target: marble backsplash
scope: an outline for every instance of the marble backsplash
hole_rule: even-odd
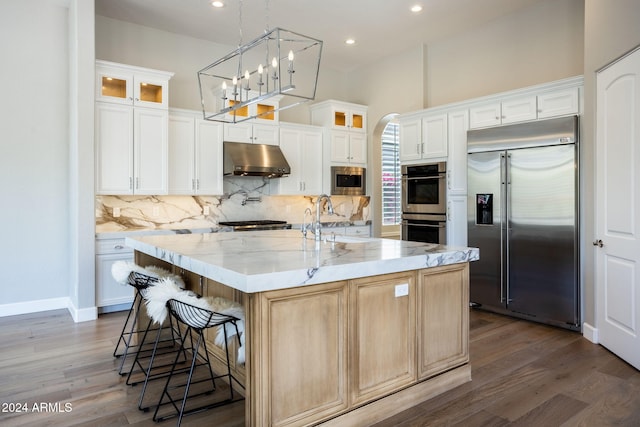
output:
[[[271,220],[283,220],[293,224],[302,224],[305,209],[309,207],[315,215],[315,205],[318,195],[302,196],[271,196],[268,179],[244,177],[246,178],[225,178],[223,195],[219,196],[115,196],[101,195],[96,197],[96,233],[141,230],[153,230],[196,229],[217,227],[218,221]],[[331,196],[335,215],[322,214],[322,222],[344,222],[364,225],[369,219],[369,196]]]

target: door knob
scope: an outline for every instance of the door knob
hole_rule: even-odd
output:
[[[599,246],[598,247],[602,248],[603,246],[604,245],[602,240],[599,239],[593,242],[594,247],[595,246]]]

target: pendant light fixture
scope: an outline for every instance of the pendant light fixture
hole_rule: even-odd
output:
[[[323,41],[280,28],[269,29],[267,24],[264,35],[246,44],[242,44],[242,0],[239,0],[239,19],[240,39],[238,48],[199,71],[198,78],[204,120],[235,123],[262,116],[271,115],[275,112],[290,108],[315,98]],[[268,0],[266,0],[266,13],[267,19],[269,14]],[[266,104],[270,98],[277,107]]]

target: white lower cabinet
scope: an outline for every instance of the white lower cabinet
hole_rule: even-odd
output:
[[[105,239],[96,241],[96,306],[102,309],[103,312],[124,309],[128,309],[128,307],[119,307],[119,305],[132,303],[134,298],[134,292],[133,287],[116,282],[113,278],[111,272],[112,265],[117,261],[133,261],[133,250],[124,244],[124,239]]]
[[[345,235],[350,236],[367,237],[371,237],[371,227],[368,225],[364,226],[349,226],[345,227]]]
[[[285,124],[281,123],[280,128],[280,147],[291,169],[291,175],[274,180],[272,187],[273,191],[280,195],[299,195],[322,194],[323,162],[323,132],[321,128],[312,126]]]
[[[180,112],[172,111],[169,118],[169,193],[184,195],[218,195],[223,194],[223,154],[222,143],[223,127],[222,123],[203,120],[196,112]]]
[[[330,236],[332,234],[339,236],[369,237],[371,237],[371,225],[352,225],[350,226],[328,227],[323,228],[323,233]]]

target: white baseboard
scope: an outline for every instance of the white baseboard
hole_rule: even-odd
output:
[[[585,322],[584,324],[583,322],[583,337],[584,337],[590,341],[595,344],[599,344],[598,329]]]
[[[60,298],[55,298],[22,302],[17,303],[5,304],[0,304],[0,317],[34,313],[38,312],[62,309],[68,308],[70,301],[68,297],[58,297]]]
[[[73,303],[69,298],[68,309],[75,323],[96,320],[98,316],[98,308],[95,306],[87,308],[78,309]]]
[[[97,307],[92,307],[81,309],[77,309],[73,304],[70,298],[66,297],[55,298],[7,304],[0,304],[0,317],[10,316],[62,309],[67,309],[71,315],[75,322],[80,322],[93,320],[97,320]]]

